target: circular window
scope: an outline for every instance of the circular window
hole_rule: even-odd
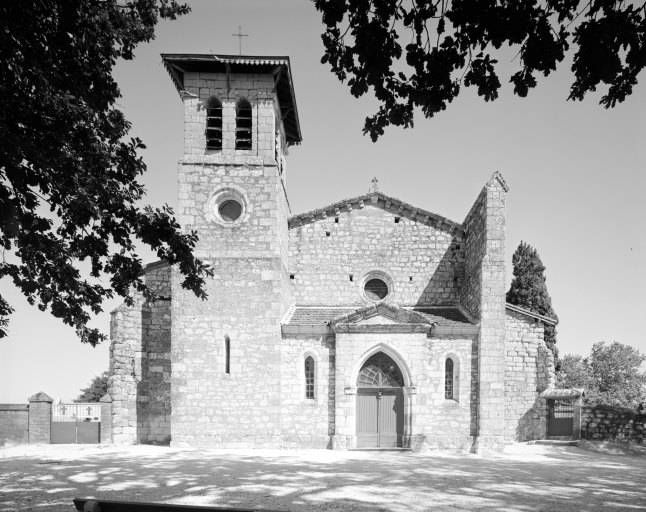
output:
[[[226,222],[235,222],[242,214],[242,205],[234,200],[226,200],[219,205],[218,211],[221,218]]]
[[[230,185],[216,191],[205,205],[205,216],[207,220],[217,223],[225,227],[232,228],[237,226],[244,222],[248,218],[251,213],[251,207],[246,198],[246,194],[244,190],[234,185]]]
[[[369,300],[377,302],[382,300],[386,298],[389,292],[388,286],[383,280],[376,278],[372,278],[367,281],[364,286],[364,292],[366,296]]]

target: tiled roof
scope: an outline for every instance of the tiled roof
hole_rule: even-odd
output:
[[[339,308],[317,307],[299,307],[297,306],[287,324],[288,325],[313,325],[326,324],[335,318],[354,312],[357,308]]]
[[[438,325],[443,326],[452,326],[465,324],[470,325],[471,323],[467,317],[456,307],[436,307],[431,308],[414,308],[413,311],[421,314]]]
[[[552,389],[547,389],[540,393],[541,398],[555,399],[572,398],[577,398],[581,396],[585,396],[585,392],[583,388],[558,389],[550,388]]]
[[[325,325],[335,319],[347,315],[349,315],[362,308],[350,307],[340,308],[330,307],[320,307],[296,306],[291,316],[285,323],[287,325]],[[446,307],[415,308],[412,310],[422,315],[429,320],[429,323],[435,323],[440,326],[445,326],[470,325],[469,321],[461,312],[457,307],[448,306]]]

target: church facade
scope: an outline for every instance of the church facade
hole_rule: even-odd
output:
[[[153,302],[137,298],[132,306],[123,305],[112,312],[109,389],[112,400],[112,430],[115,443],[169,443],[176,446],[368,448],[452,449],[481,452],[501,450],[505,443],[542,438],[546,436],[546,402],[539,393],[554,386],[554,361],[543,340],[543,327],[555,321],[505,303],[505,198],[509,187],[498,172],[488,181],[461,223],[399,200],[377,190],[292,216],[286,192],[288,146],[302,142],[289,58],[173,54],[161,58],[184,104],[185,150],[178,167],[178,221],[200,235],[196,254],[211,264],[216,275],[207,281],[208,300],[202,301],[182,288],[180,273],[164,263],[148,264],[145,280],[158,297]]]

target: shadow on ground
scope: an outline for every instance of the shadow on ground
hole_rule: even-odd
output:
[[[646,509],[646,457],[606,455],[571,447],[534,446],[518,445],[505,455],[488,457],[404,452],[338,452],[323,450],[284,451],[273,450],[184,450],[146,446],[123,448],[105,448],[60,445],[0,449],[0,511],[24,510],[63,511],[74,510],[71,500],[75,497],[88,497],[187,504],[270,508],[296,511],[307,510],[328,511],[335,510],[413,512],[431,510],[528,511],[605,510],[627,510]]]

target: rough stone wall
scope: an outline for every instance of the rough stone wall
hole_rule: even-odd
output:
[[[289,277],[287,273],[287,201],[284,188],[285,170],[277,165],[276,134],[283,140],[282,125],[275,120],[277,100],[272,75],[237,74],[227,75],[187,73],[185,77],[185,154],[179,165],[178,222],[198,231],[200,238],[195,253],[213,266],[216,277],[205,284],[209,299],[203,302],[181,288],[179,274],[172,274],[172,443],[229,446],[278,446],[281,441],[280,413],[281,401],[281,319],[291,302]],[[205,150],[205,105],[211,95],[217,95],[223,103],[223,149],[219,151]],[[253,133],[252,150],[235,150],[235,100],[246,97],[252,105]],[[236,222],[228,224],[218,221],[215,200],[221,191],[231,192],[244,208],[243,214]],[[225,371],[225,338],[230,340],[230,372]]]
[[[507,310],[505,345],[505,441],[524,441],[544,438],[546,434],[546,400],[539,398],[539,393],[554,386],[554,363],[552,354],[543,342],[544,328],[541,323],[516,312]]]
[[[141,350],[135,353],[135,368],[140,377],[137,384],[137,435],[139,443],[157,443],[168,444],[170,440],[170,415],[171,405],[170,401],[171,391],[170,387],[171,369],[170,354],[171,350],[170,281],[171,269],[166,263],[147,266],[146,283],[160,298],[146,304],[142,311],[142,343]]]
[[[428,338],[425,333],[411,333],[383,332],[379,333],[338,333],[336,337],[335,375],[336,399],[335,409],[336,425],[333,442],[336,449],[352,448],[356,446],[356,408],[357,376],[364,362],[374,353],[382,351],[391,357],[398,363],[408,385],[404,390],[405,408],[405,445],[415,449],[434,448],[470,450],[473,439],[472,414],[471,404],[475,393],[472,384],[473,347],[476,340],[464,339],[446,339]],[[447,356],[451,356],[457,364],[456,373],[456,400],[444,399],[444,365]]]
[[[431,304],[451,304],[458,303],[463,253],[461,244],[447,231],[398,215],[396,207],[386,211],[367,202],[363,208],[355,208],[338,216],[338,223],[330,217],[290,229],[290,248],[289,271],[294,274],[293,285],[294,300],[299,304],[365,305],[371,303],[363,296],[362,285],[364,276],[371,271],[383,271],[393,279],[393,289],[388,301],[402,305]]]
[[[172,444],[178,446],[186,444],[243,447],[277,446],[280,442],[281,352],[280,343],[280,281],[276,281],[273,276],[278,276],[277,260],[268,258],[219,258],[211,261],[217,278],[207,284],[208,301],[202,301],[179,287],[179,276],[173,274],[172,333]],[[230,372],[226,373],[225,337],[230,340]]]
[[[272,75],[231,73],[228,78],[225,73],[203,73],[189,72],[184,74],[184,86],[188,94],[184,96],[185,159],[192,155],[199,156],[200,161],[220,163],[223,156],[233,161],[242,157],[256,156],[261,158],[261,163],[276,165],[275,152],[275,129],[274,104],[278,103],[274,90],[274,83]],[[223,109],[223,118],[222,127],[223,133],[222,150],[206,150],[205,128],[206,124],[206,107],[210,96],[215,96],[221,101]],[[252,105],[252,150],[235,150],[235,131],[236,101],[241,98],[246,98]]]
[[[25,444],[29,441],[28,434],[29,409],[27,404],[0,404],[0,447],[9,444]]]
[[[29,398],[28,434],[30,444],[49,444],[51,436],[51,414],[53,399],[41,391]]]
[[[475,451],[482,452],[503,450],[505,423],[504,415],[505,341],[505,210],[507,186],[500,173],[494,173],[479,196],[464,222],[467,235],[465,251],[466,267],[464,288],[461,294],[462,302],[473,315],[480,320],[480,331],[478,349],[478,436]]]
[[[635,410],[627,408],[604,405],[584,405],[581,409],[581,439],[606,440],[635,444],[643,444],[646,437],[646,415]]]
[[[281,431],[283,447],[300,447],[327,448],[331,447],[331,437],[334,432],[334,399],[335,395],[334,374],[334,336],[320,335],[300,338],[284,337],[281,346]],[[307,399],[305,393],[305,380],[304,363],[307,356],[313,357],[315,364],[315,378],[314,399]]]
[[[170,308],[170,267],[163,263],[153,263],[146,268],[146,283],[159,298],[150,304],[137,295],[133,306],[122,305],[112,312],[111,329],[109,393],[112,398],[112,435],[115,443],[168,443],[170,434],[170,329],[171,325]]]
[[[467,235],[463,245],[464,249],[464,281],[460,291],[460,303],[476,318],[480,318],[481,312],[482,272],[482,261],[485,255],[486,247],[486,225],[487,189],[483,188],[464,221],[463,225]]]

